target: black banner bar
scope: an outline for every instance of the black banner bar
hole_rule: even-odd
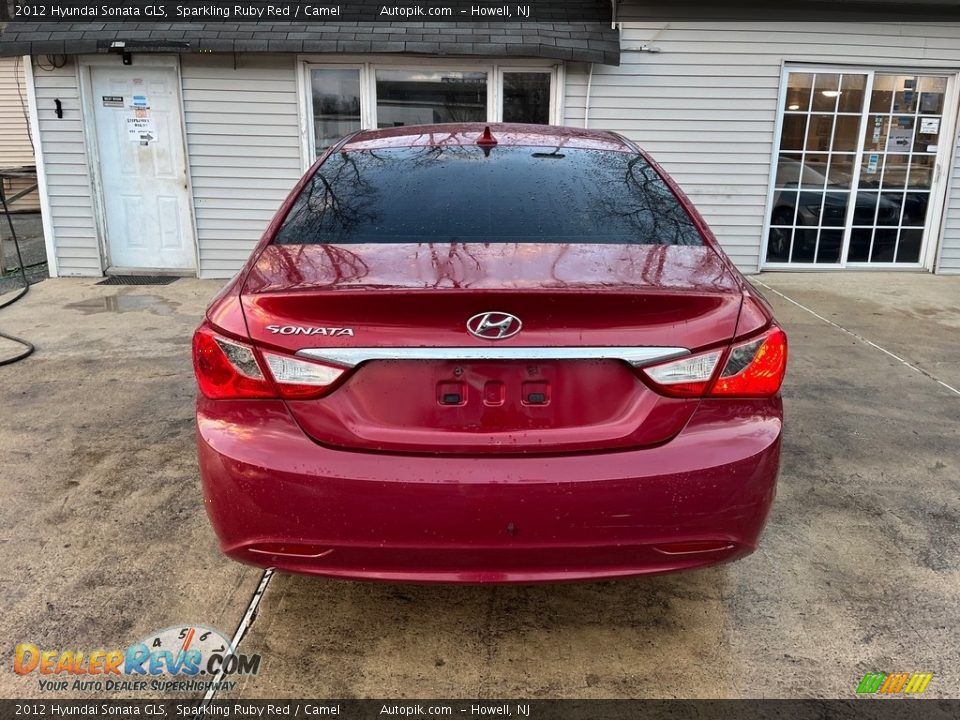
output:
[[[249,0],[240,2],[224,0],[130,0],[107,2],[92,0],[18,0],[11,19],[15,22],[176,23],[190,22],[213,23],[240,23],[384,22],[611,22],[613,4],[608,0],[385,0]]]
[[[637,20],[786,21],[820,21],[923,22],[960,21],[960,4],[957,0],[903,1],[850,0],[840,3],[829,0],[733,0],[726,2],[711,2],[707,0],[673,0],[667,3],[647,0],[443,0],[251,0],[237,2],[228,0],[14,0],[9,19],[14,22],[47,23],[229,23],[292,24],[350,22],[605,22]]]

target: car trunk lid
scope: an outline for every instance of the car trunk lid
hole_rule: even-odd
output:
[[[242,299],[250,337],[259,346],[352,368],[345,380],[323,398],[287,402],[290,412],[313,439],[326,445],[375,451],[426,453],[556,453],[651,445],[667,441],[684,427],[698,401],[661,397],[639,379],[634,366],[732,339],[741,301],[739,286],[722,260],[708,247],[643,245],[357,244],[348,246],[314,245],[267,246],[248,275]],[[512,314],[522,322],[522,331],[496,342],[470,334],[468,319],[488,312]]]

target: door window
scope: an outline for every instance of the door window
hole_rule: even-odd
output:
[[[767,253],[767,262],[818,263],[836,263],[840,261],[847,215],[850,202],[863,101],[867,79],[864,73],[791,73],[789,77],[786,111],[784,115],[774,188]]]
[[[848,258],[849,262],[886,263],[916,263],[920,260],[924,230],[929,212],[931,190],[939,147],[939,137],[947,82],[945,77],[877,74],[863,138],[864,154],[861,164],[857,206],[860,211],[854,219]]]
[[[862,72],[797,72],[789,72],[773,190],[766,254],[767,263],[839,265],[850,263],[886,263],[919,264],[929,218],[930,198],[935,174],[947,86],[946,77]]]

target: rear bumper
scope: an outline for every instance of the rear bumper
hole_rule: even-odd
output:
[[[684,430],[667,445],[640,450],[555,457],[424,457],[383,455],[336,450],[319,446],[304,435],[280,401],[211,401],[201,397],[197,412],[200,468],[207,510],[224,552],[238,561],[288,571],[347,578],[426,582],[526,582],[600,579],[688,569],[738,558],[754,550],[773,498],[779,465],[782,412],[780,400],[703,401]]]

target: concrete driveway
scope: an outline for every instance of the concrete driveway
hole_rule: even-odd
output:
[[[282,575],[271,576],[241,648],[263,654],[262,671],[222,697],[852,697],[859,678],[867,671],[933,671],[926,695],[960,697],[960,370],[960,279],[914,274],[766,274],[756,277],[791,335],[791,367],[784,391],[788,425],[779,495],[759,552],[735,564],[691,573],[611,583],[522,587],[445,587],[360,584]],[[48,280],[0,316],[0,329],[32,340],[39,348],[33,359],[0,370],[0,645],[8,655],[0,663],[0,696],[37,697],[37,679],[14,676],[10,654],[20,641],[60,649],[122,648],[153,630],[186,622],[207,624],[232,634],[249,608],[262,572],[221,559],[202,508],[193,450],[190,334],[218,283],[182,279],[167,287],[102,288],[90,280]]]

